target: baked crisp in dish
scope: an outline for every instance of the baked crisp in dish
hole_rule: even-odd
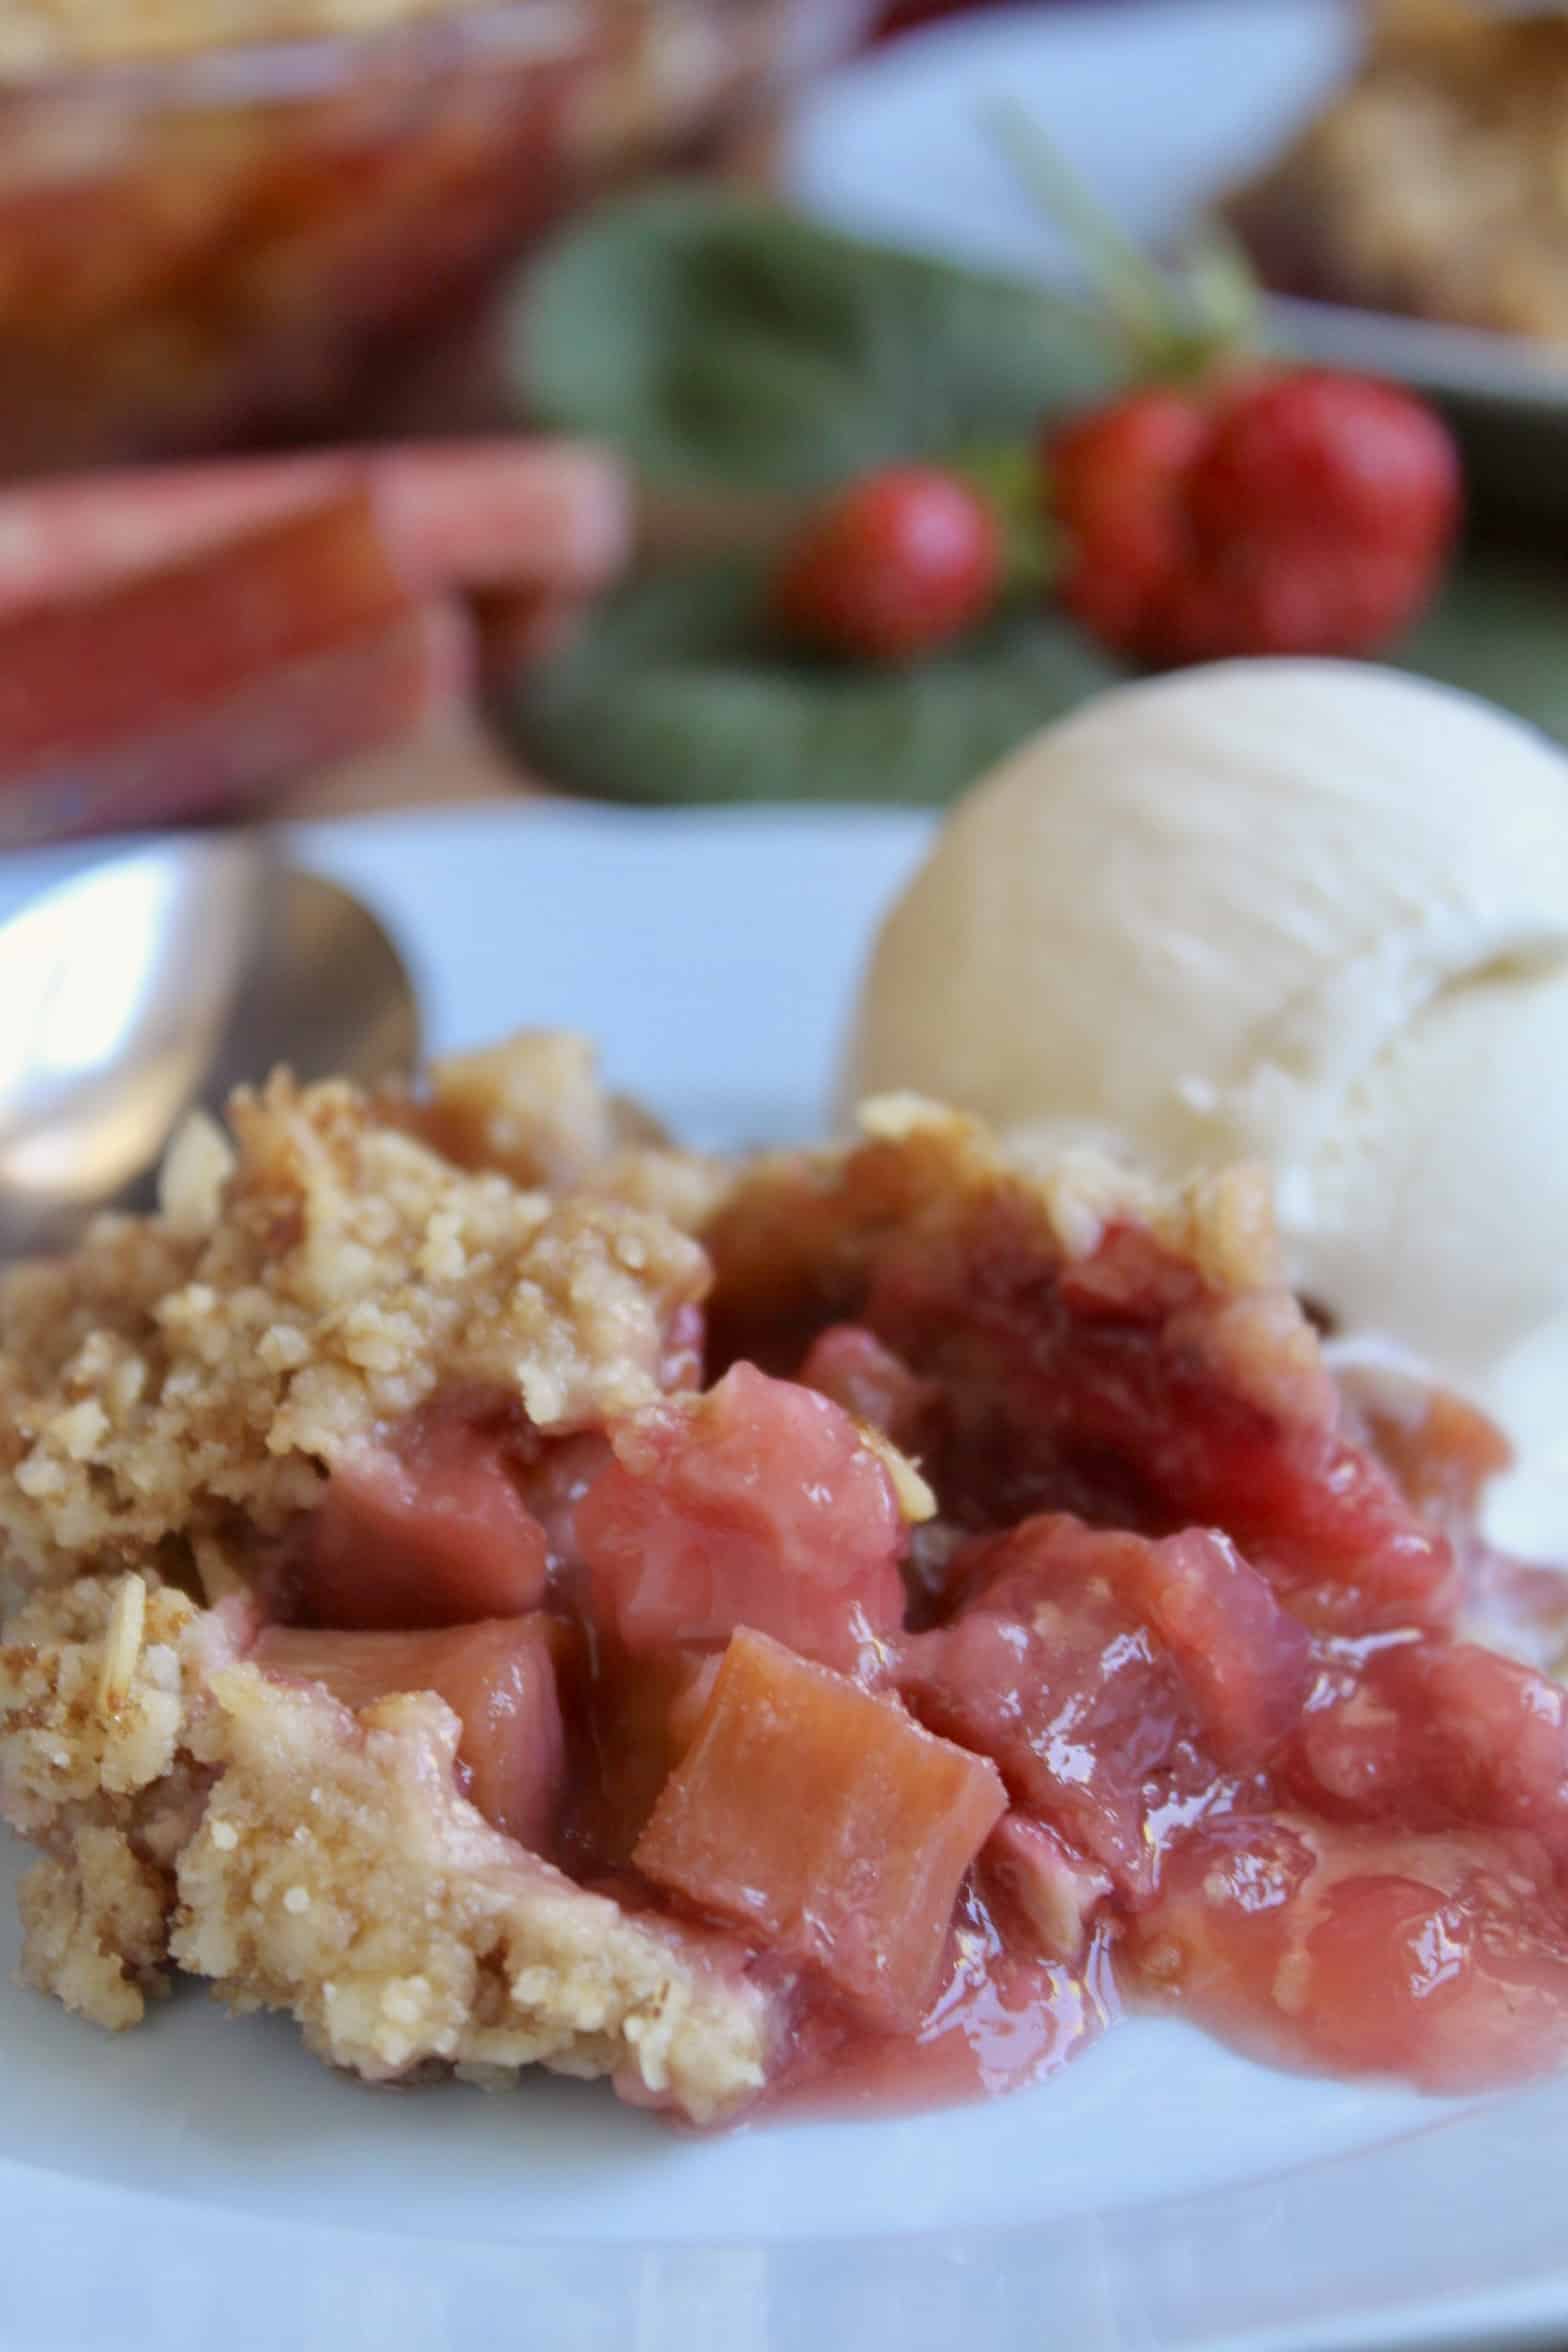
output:
[[[1369,50],[1357,77],[1258,179],[1231,199],[1228,214],[1269,284],[1284,292],[1552,341],[1568,341],[1568,19],[1560,9],[1511,14],[1467,0],[1382,0],[1373,10]]]
[[[0,73],[22,74],[88,63],[162,57],[257,43],[298,40],[330,34],[353,35],[455,9],[463,0],[0,0]]]
[[[0,1290],[0,1522],[13,1601],[0,1652],[0,1809],[39,1854],[23,1886],[26,1979],[103,2027],[132,2026],[179,1975],[205,1979],[234,2010],[284,2009],[328,2062],[378,2082],[443,2070],[498,2085],[530,2065],[608,2078],[624,2097],[705,2126],[799,2092],[930,2097],[1005,2088],[1058,2065],[1129,2001],[1170,2002],[1277,2059],[1454,2088],[1508,2080],[1554,2061],[1568,2036],[1568,1742],[1562,1692],[1533,1667],[1459,1638],[1461,1607],[1521,1591],[1473,1536],[1477,1492],[1504,1452],[1478,1415],[1407,1383],[1348,1392],[1278,1273],[1264,1182],[1245,1169],[1166,1197],[1098,1159],[1009,1157],[975,1124],[911,1097],[873,1102],[856,1144],[724,1169],[680,1154],[603,1090],[576,1040],[531,1037],[435,1067],[421,1093],[380,1098],[277,1078],[177,1141],[154,1218],[104,1220],[72,1258],[12,1270]]]

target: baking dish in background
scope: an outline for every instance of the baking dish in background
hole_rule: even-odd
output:
[[[263,44],[48,66],[0,79],[0,471],[14,473],[185,449],[335,421],[368,375],[381,384],[541,227],[611,180],[686,153],[852,46],[871,11],[861,0],[526,0],[430,9],[398,21]]]

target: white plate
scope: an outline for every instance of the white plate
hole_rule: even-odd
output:
[[[1125,2025],[1053,2083],[1008,2101],[921,2118],[760,2128],[708,2142],[677,2138],[590,2087],[545,2082],[497,2099],[459,2088],[374,2095],[326,2075],[278,2020],[231,2021],[193,1992],[139,2033],[111,2040],[9,1984],[0,1993],[0,2346],[13,2352],[441,2352],[494,2343],[625,2352],[810,2352],[886,2344],[904,2352],[1332,2351],[1337,2347],[1527,2344],[1568,2326],[1560,2164],[1568,2084],[1466,2106],[1264,2072],[1174,2023]],[[523,808],[328,827],[304,837],[311,856],[375,900],[414,953],[436,1045],[472,1040],[521,1021],[570,1021],[599,1033],[613,1075],[710,1140],[807,1133],[817,1121],[846,997],[875,914],[921,850],[923,819],[869,812],[634,814]],[[22,1856],[0,1843],[0,1972],[16,1954],[8,1894]],[[67,855],[0,871],[0,913],[39,877],[80,861]]]
[[[1026,274],[1062,275],[1075,257],[1025,200],[985,131],[985,110],[1004,97],[1032,112],[1064,155],[1134,234],[1154,247],[1167,243],[1215,198],[1266,162],[1347,74],[1358,51],[1358,0],[1085,0],[1059,9],[1000,8],[907,36],[836,74],[807,96],[788,130],[779,164],[784,185],[812,212],[855,232]],[[1460,401],[1548,415],[1568,407],[1568,357],[1518,339],[1319,303],[1291,301],[1275,305],[1288,342],[1307,357],[1397,377]]]

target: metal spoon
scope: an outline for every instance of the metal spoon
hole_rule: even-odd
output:
[[[219,1109],[232,1087],[286,1063],[302,1080],[338,1073],[369,1083],[411,1071],[420,1046],[415,996],[403,959],[375,916],[346,890],[288,864],[277,844],[261,833],[174,838],[101,865],[35,900],[0,929],[0,1255],[67,1246],[102,1207],[146,1205],[156,1165],[178,1120],[193,1105]]]

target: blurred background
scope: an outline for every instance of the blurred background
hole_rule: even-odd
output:
[[[488,411],[453,352],[480,296],[537,235],[605,188],[661,167],[741,169],[749,142],[800,90],[863,44],[940,13],[919,0],[878,20],[875,0],[509,0],[483,7],[437,0],[9,0],[0,12],[0,451],[8,474],[401,423],[463,424]]]
[[[1053,599],[1065,557],[1050,497],[1027,520],[1036,627],[956,648],[947,666],[853,676],[733,622],[761,608],[671,569],[774,547],[801,504],[875,462],[988,457],[994,482],[1076,406],[1158,368],[1127,335],[1127,268],[1054,181],[1059,166],[1134,255],[1185,268],[1196,226],[1209,241],[1176,295],[1249,347],[1392,380],[1437,404],[1463,448],[1467,537],[1443,596],[1395,657],[1495,696],[1558,735],[1568,728],[1557,650],[1568,606],[1558,562],[1568,495],[1568,16],[1476,0],[829,0],[0,0],[0,477],[0,842],[261,805],[326,810],[544,786],[647,798],[951,796],[981,760],[1117,673],[1125,649],[1066,625]],[[168,659],[186,606],[212,612],[261,575],[240,542],[350,480],[169,471],[311,450],[447,445],[481,436],[536,444],[548,496],[517,511],[515,559],[440,561],[409,593],[447,613],[387,690],[301,725],[300,702],[336,689],[292,682],[287,726],[238,728],[203,703],[199,745],[164,754],[232,649]],[[107,639],[138,646],[137,681],[88,718],[48,687]],[[645,689],[677,707],[679,752],[660,761],[636,725]],[[592,443],[610,470],[588,488],[550,470],[558,440]],[[233,540],[236,560],[126,606],[126,593]],[[1037,151],[1022,170],[991,118],[1001,101],[1030,114]],[[455,496],[416,472],[376,491],[381,526],[400,500]],[[480,467],[465,495],[499,515],[510,492]],[[599,726],[608,695],[624,701],[629,733]],[[739,734],[715,731],[716,673]],[[672,212],[671,179],[702,196]],[[69,605],[77,631],[38,627]]]

